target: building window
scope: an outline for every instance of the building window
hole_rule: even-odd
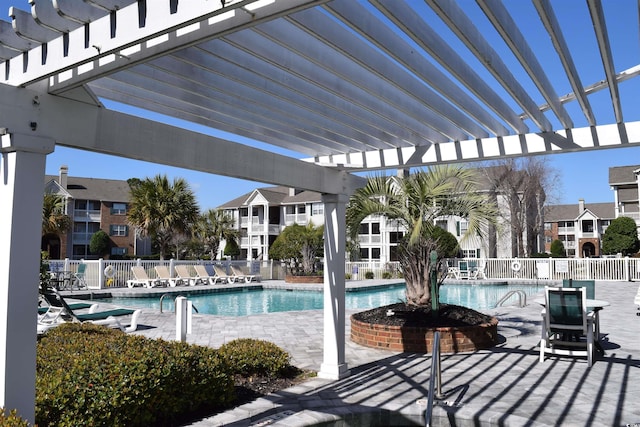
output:
[[[87,253],[87,246],[85,245],[73,245],[73,257],[74,259],[78,259],[86,257]]]
[[[112,224],[114,225],[110,225],[110,233],[108,233],[112,236],[127,236],[128,234],[128,226],[126,225]]]
[[[324,207],[322,203],[313,203],[312,206],[312,215],[323,215],[324,213]]]
[[[380,260],[381,249],[379,248],[371,248],[371,259],[376,260]]]
[[[468,228],[468,222],[466,221],[458,221],[456,224],[456,234],[458,237],[462,236],[467,232]]]
[[[402,240],[403,236],[403,232],[391,232],[390,231],[389,236],[390,243],[398,243]]]
[[[369,234],[369,223],[361,223],[359,226],[358,234]]]
[[[285,214],[290,215],[294,215],[295,213],[295,206],[291,205],[287,205],[289,206],[285,206]]]
[[[244,207],[239,209],[240,217],[248,217],[248,208],[246,207]]]
[[[360,248],[360,259],[364,260],[369,259],[369,248]]]
[[[436,226],[437,226],[444,230],[448,230],[448,221],[444,220],[437,220],[436,222]]]
[[[545,242],[548,243],[552,243],[553,239],[552,236],[545,236]]]
[[[305,214],[306,212],[306,205],[302,204],[303,205],[298,205],[298,213],[301,214]]]
[[[548,231],[552,230],[552,223],[545,222],[544,225],[544,230]]]
[[[479,249],[464,249],[460,252],[462,252],[462,257],[465,258],[479,258]]]
[[[376,222],[372,223],[371,224],[371,234],[375,234],[376,235],[380,234],[380,223]]]
[[[111,210],[111,214],[116,215],[122,215],[126,214],[127,205],[124,203],[113,203]]]
[[[127,253],[127,248],[123,247],[112,247],[111,250],[111,255],[126,255]]]
[[[582,231],[585,232],[593,232],[594,230],[593,220],[583,220],[582,223]]]

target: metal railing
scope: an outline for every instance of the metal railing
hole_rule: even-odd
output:
[[[496,308],[503,305],[508,299],[514,295],[518,295],[518,307],[525,307],[527,304],[527,296],[525,292],[521,290],[513,290],[508,292],[497,302],[495,306]]]
[[[431,422],[434,404],[435,399],[442,400],[443,396],[441,388],[441,364],[440,341],[440,332],[435,330],[433,340],[431,373],[429,385],[427,406],[425,412],[425,426],[427,427],[431,426]]]

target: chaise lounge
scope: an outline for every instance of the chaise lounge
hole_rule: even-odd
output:
[[[124,332],[134,332],[137,328],[137,323],[141,310],[139,309],[130,309],[118,308],[98,312],[78,313],[67,303],[61,295],[56,292],[44,293],[43,296],[50,306],[58,309],[59,313],[57,316],[38,319],[38,333],[42,333],[51,328],[65,322],[76,322],[80,323],[89,322],[99,325],[118,328]],[[121,321],[122,318],[130,316],[130,320],[126,323]]]
[[[142,266],[132,266],[131,270],[135,278],[127,280],[127,285],[130,289],[136,286],[143,286],[148,288],[152,288],[160,284],[160,281],[157,279],[151,279],[147,274],[145,270]]]

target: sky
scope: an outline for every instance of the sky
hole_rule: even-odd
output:
[[[159,174],[174,178],[183,178],[188,182],[195,194],[202,210],[213,208],[265,184],[242,180],[150,163],[126,159],[58,146],[47,158],[46,174],[57,175],[61,165],[69,166],[69,176],[116,179],[141,178],[152,177]],[[613,202],[613,193],[608,184],[609,167],[640,164],[640,146],[548,155],[549,165],[558,172],[558,179],[554,186],[552,202],[556,204],[577,204],[579,199],[584,199],[586,203]],[[605,4],[606,17],[620,24],[610,28],[612,45],[628,48],[628,52],[614,52],[614,65],[617,73],[640,63],[637,6],[637,0],[617,0]],[[125,108],[105,102],[107,107],[181,126],[212,135],[230,139],[261,148],[267,147],[271,150],[287,155],[302,156],[255,142],[189,124],[176,120]],[[626,121],[640,120],[640,108],[633,93],[627,89],[622,98]],[[12,5],[24,10],[31,10],[27,0],[0,0],[0,19],[9,20],[8,15],[2,15]],[[553,6],[571,8],[584,11],[585,0],[562,0],[562,2],[553,1]],[[598,100],[602,98],[602,105],[611,110],[611,103],[606,90],[598,95],[589,98],[595,111],[599,110]],[[590,75],[592,70],[580,70],[584,86],[594,83],[603,77],[597,74]],[[504,3],[512,12],[514,7],[523,7],[517,13],[531,13],[529,2],[514,1]],[[617,5],[636,5],[635,13],[632,17]],[[600,58],[594,55],[594,70],[602,70]],[[574,55],[586,55],[577,44],[577,49],[570,45]],[[574,23],[570,20],[562,23],[570,30]],[[598,124],[609,124],[615,120],[598,120]],[[536,32],[534,26],[522,30]],[[585,126],[576,122],[575,127]],[[640,77],[634,77],[634,81],[640,81]],[[619,44],[620,37],[625,43]],[[634,82],[637,88],[639,82]]]

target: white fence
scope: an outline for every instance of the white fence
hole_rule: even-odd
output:
[[[615,281],[629,281],[640,280],[640,259],[634,258],[583,259],[545,258],[505,259],[452,259],[447,261],[450,266],[457,266],[464,261],[471,270],[484,267],[485,276],[489,279],[519,279],[540,280],[585,279]],[[279,261],[217,261],[213,262],[204,260],[195,261],[171,260],[158,261],[146,260],[50,260],[50,270],[76,272],[79,264],[86,263],[85,281],[90,289],[107,289],[113,287],[126,287],[127,280],[132,279],[131,267],[135,265],[143,266],[151,279],[156,277],[154,266],[161,264],[168,266],[174,277],[174,265],[214,264],[222,266],[229,273],[228,266],[232,264],[248,274],[259,275],[264,280],[283,280],[286,272]],[[395,262],[382,263],[378,262],[347,262],[345,266],[346,278],[352,280],[383,279],[402,278],[399,264]],[[106,266],[111,266],[115,273],[111,279],[107,278],[104,273]]]

